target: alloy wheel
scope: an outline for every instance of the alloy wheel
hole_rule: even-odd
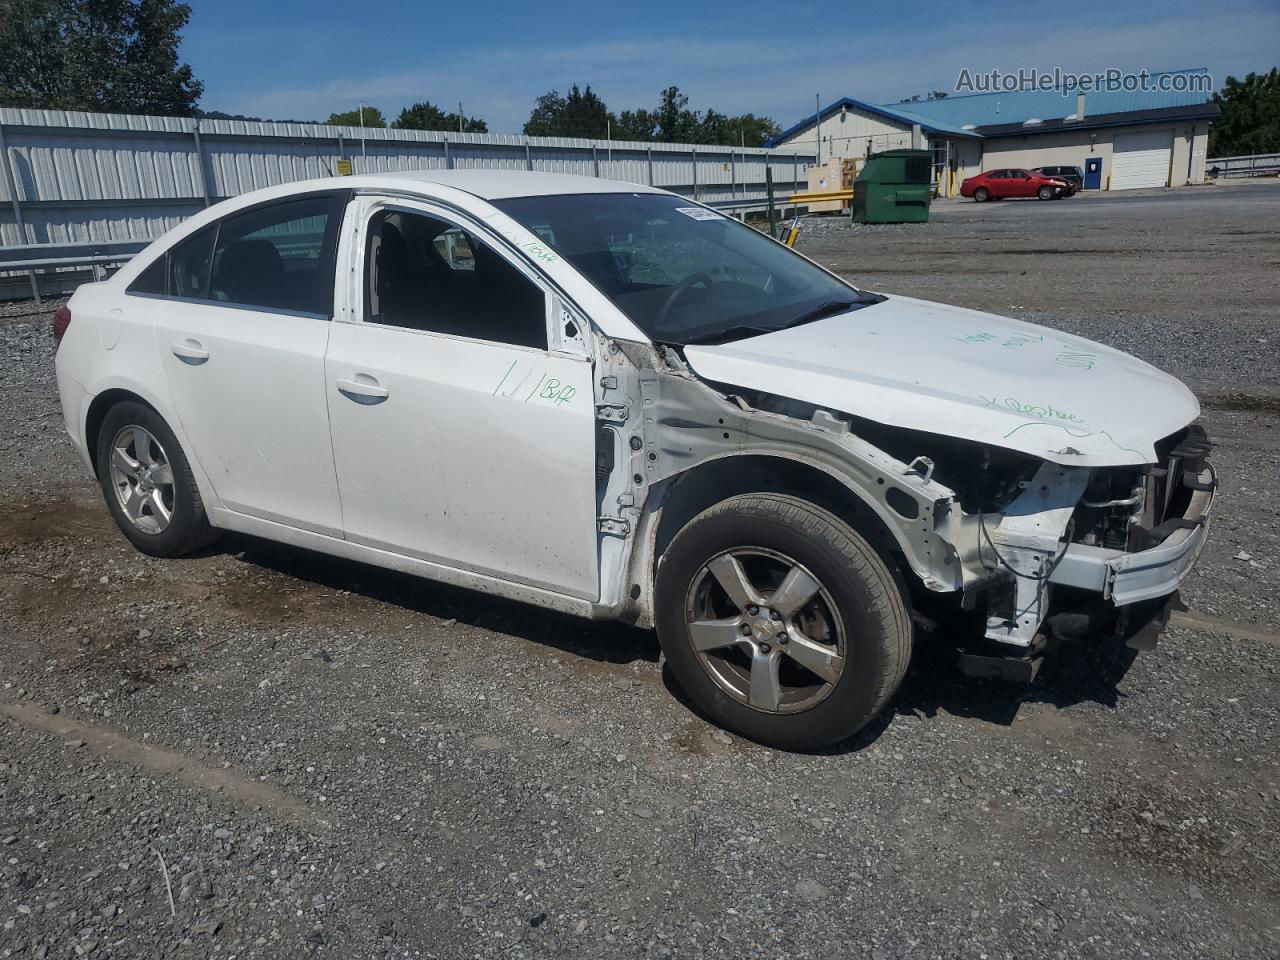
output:
[[[828,590],[810,570],[784,553],[757,547],[745,547],[723,552],[709,561],[694,578],[687,595],[686,616],[689,639],[703,669],[728,696],[754,709],[770,713],[794,713],[809,709],[827,697],[842,677],[846,662],[846,637],[840,614]]]
[[[109,467],[111,483],[123,513],[133,526],[144,533],[160,534],[170,525],[175,505],[175,490],[173,470],[167,453],[153,434],[138,425],[130,425],[121,429],[112,441]]]

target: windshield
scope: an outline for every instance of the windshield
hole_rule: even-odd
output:
[[[684,199],[664,194],[609,193],[515,198],[492,201],[495,206],[528,228],[579,270],[653,340],[679,344],[724,342],[769,332],[882,301],[882,297],[852,288],[750,227]]]

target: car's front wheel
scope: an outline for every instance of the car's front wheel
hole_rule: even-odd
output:
[[[219,532],[209,525],[201,498],[186,457],[170,427],[155,410],[134,400],[115,404],[104,417],[97,439],[97,470],[106,503],[122,533],[142,552],[159,557],[173,557],[187,554],[212,542]]]
[[[865,539],[833,514],[805,500],[772,492],[735,496],[702,512],[676,536],[660,562],[655,593],[657,626],[664,653],[679,685],[699,708],[720,725],[762,743],[790,749],[809,749],[844,740],[875,718],[895,692],[909,661],[912,637],[910,621],[900,587],[883,559]]]
[[[977,202],[985,202],[990,199],[990,193],[987,188],[979,187],[973,192],[973,199]]]
[[[1058,192],[1052,187],[1046,185],[1040,187],[1037,192],[1038,198],[1043,201],[1052,200]]]

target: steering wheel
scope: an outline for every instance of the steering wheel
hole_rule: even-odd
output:
[[[702,284],[709,290],[715,282],[710,276],[702,272],[695,272],[678,282],[671,290],[654,320],[654,325],[659,327],[663,326],[668,316],[678,301],[690,290],[697,285]]]

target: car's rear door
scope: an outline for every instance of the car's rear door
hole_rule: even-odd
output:
[[[350,256],[354,261],[351,322],[334,322],[326,358],[325,377],[335,463],[342,497],[344,533],[352,541],[456,568],[588,599],[598,597],[593,370],[581,333],[568,346],[548,335],[551,289],[534,270],[476,222],[425,202],[370,203],[349,227]]]
[[[131,301],[152,316],[169,393],[185,436],[219,498],[227,508],[255,517],[324,533],[340,535],[340,507],[330,445],[323,365],[332,312],[336,242],[346,193],[287,198],[234,213],[177,244],[168,254],[165,294]]]
[[[1003,198],[1009,195],[1009,191],[1010,182],[1007,178],[1007,171],[1003,170],[996,170],[989,173],[985,184],[989,191],[992,197]]]

